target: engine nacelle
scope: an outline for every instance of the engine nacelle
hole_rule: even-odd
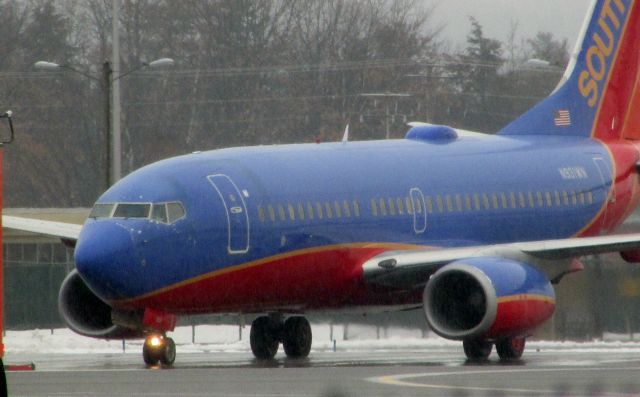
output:
[[[121,326],[113,324],[113,309],[92,292],[76,270],[74,270],[64,279],[59,292],[58,301],[59,311],[69,328],[81,335],[98,338],[109,339],[137,338],[144,336],[141,330]],[[119,313],[120,317],[124,317]]]
[[[555,308],[555,295],[551,284],[541,272],[529,265],[511,260],[497,257],[481,257],[457,261],[443,267],[432,276],[426,285],[423,296],[423,306],[428,323],[435,332],[444,338],[461,340],[478,338],[493,339],[504,337],[524,336],[551,317]]]

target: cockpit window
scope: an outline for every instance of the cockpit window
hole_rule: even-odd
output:
[[[169,202],[171,203],[167,203],[167,207],[168,219],[169,223],[172,223],[180,219],[185,216],[186,213],[181,203],[177,202]]]
[[[107,218],[111,217],[115,204],[111,203],[107,204],[95,204],[89,216],[91,218],[96,218],[94,219],[103,218]]]
[[[145,203],[118,203],[114,213],[112,217],[121,218],[149,218],[151,208],[151,204]]]
[[[91,218],[97,219],[114,218],[125,218],[148,219],[159,223],[170,224],[176,222],[187,214],[181,202],[169,202],[167,203],[123,203],[95,204],[89,216]]]
[[[153,204],[151,215],[151,220],[162,223],[167,223],[167,213],[166,204],[162,203],[164,204]]]

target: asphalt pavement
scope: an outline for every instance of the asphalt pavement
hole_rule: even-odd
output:
[[[399,349],[349,352],[313,351],[307,360],[289,360],[281,353],[272,361],[258,361],[246,352],[204,353],[180,353],[173,368],[145,368],[139,354],[23,354],[8,356],[6,362],[35,362],[36,370],[7,373],[10,396],[220,396],[229,397],[244,396],[257,397],[286,396],[447,396],[640,396],[640,351],[620,345],[605,346],[599,345],[567,348],[530,344],[522,360],[508,363],[501,362],[495,354],[486,362],[467,362],[460,347],[452,346],[435,347],[416,351]]]

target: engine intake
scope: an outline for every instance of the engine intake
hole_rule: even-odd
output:
[[[446,338],[459,340],[481,338],[493,339],[508,336],[519,336],[530,332],[549,318],[553,313],[555,306],[555,297],[551,285],[544,275],[536,269],[526,264],[502,258],[483,258],[469,259],[452,263],[442,268],[431,277],[424,290],[423,301],[427,321],[435,333]]]
[[[92,292],[76,270],[74,270],[64,279],[59,292],[58,301],[59,311],[62,317],[70,328],[75,332],[85,336],[109,339],[133,338],[143,336],[142,331],[113,324],[113,309]]]

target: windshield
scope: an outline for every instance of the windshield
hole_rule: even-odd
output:
[[[128,203],[124,204],[118,204],[114,212],[113,217],[120,218],[148,218],[150,213],[151,204]]]
[[[97,219],[116,218],[122,218],[149,219],[158,223],[169,224],[173,223],[185,217],[186,212],[181,202],[167,202],[165,203],[101,203],[95,204],[89,216],[91,218]]]

